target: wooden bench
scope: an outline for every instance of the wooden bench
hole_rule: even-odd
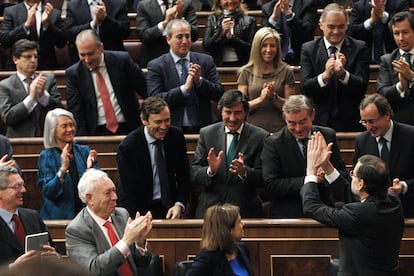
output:
[[[321,224],[311,219],[243,219],[244,227],[244,236],[243,240],[249,248],[252,266],[255,275],[314,275],[323,276],[327,275],[328,262],[332,258],[337,258],[339,253],[338,231]],[[203,220],[154,220],[152,229],[148,239],[152,252],[161,256],[163,260],[165,275],[173,275],[173,267],[176,262],[194,258],[198,251]],[[411,275],[414,264],[414,219],[405,219],[405,229],[400,249],[400,261],[401,275]],[[65,238],[64,231],[69,221],[46,221],[50,233],[61,252],[65,252],[64,247]]]

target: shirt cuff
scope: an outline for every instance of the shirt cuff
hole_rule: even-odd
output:
[[[381,21],[383,24],[387,24],[389,17],[389,13],[386,11],[383,12],[383,18],[382,16]]]
[[[271,15],[268,20],[269,24],[271,24],[274,28],[276,26],[277,22],[271,18]]]
[[[401,83],[399,82],[397,82],[396,87],[396,89],[399,94],[401,98],[405,98],[405,91],[400,90],[399,87]]]
[[[314,182],[317,183],[317,176],[315,175],[307,175],[309,176],[305,176],[304,183],[305,184],[310,182]]]
[[[364,29],[367,30],[371,30],[373,27],[370,23],[369,17],[368,19],[364,21],[363,26],[364,24]]]
[[[331,174],[327,175],[325,175],[325,179],[327,180],[329,184],[333,183],[340,175],[336,168],[334,168],[333,172]]]
[[[24,106],[25,106],[28,111],[28,113],[31,113],[33,111],[37,104],[37,101],[30,99],[32,98],[28,95],[23,101]]]
[[[214,172],[214,175],[211,171],[210,167],[208,167],[207,170],[207,174],[209,177],[213,177],[215,174]]]
[[[288,18],[288,16],[286,16],[286,20],[287,22],[292,21],[295,16],[295,14],[293,11]]]
[[[158,23],[157,26],[160,32],[165,36],[166,34],[165,35],[165,30],[163,26],[163,22],[162,21]]]
[[[402,194],[405,195],[407,193],[408,189],[408,183],[407,185],[406,181],[400,181],[400,182],[402,185]]]
[[[115,245],[116,248],[122,253],[125,258],[130,254],[130,249],[127,245],[123,240],[119,240]]]
[[[174,206],[175,205],[179,205],[182,209],[182,213],[183,212],[185,211],[185,207],[183,203],[179,202],[175,202]]]
[[[349,81],[350,75],[350,73],[349,72],[345,70],[345,76],[343,80],[339,79],[339,80],[342,84],[347,85]]]
[[[327,83],[324,83],[322,76],[322,74],[319,74],[317,78],[318,83],[320,87],[324,87],[327,86]]]
[[[48,105],[49,101],[50,95],[47,90],[44,90],[44,92],[42,96],[38,98],[38,102],[43,106],[46,107]]]

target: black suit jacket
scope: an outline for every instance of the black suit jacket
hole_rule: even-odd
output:
[[[128,14],[128,5],[126,0],[104,0],[107,15],[98,29],[98,33],[103,43],[106,50],[115,50],[124,51],[123,40],[128,38],[130,32]],[[70,43],[74,43],[77,35],[82,31],[86,29],[91,29],[90,23],[92,20],[89,6],[87,0],[72,0],[68,2],[66,19],[64,23],[64,37]],[[73,61],[80,60],[79,59],[76,53],[76,47],[73,47],[72,57]]]
[[[187,271],[186,276],[234,276],[230,263],[227,259],[224,251],[213,251],[201,250],[197,255],[190,269]],[[247,247],[244,243],[237,243],[237,256],[240,260],[242,264],[248,272],[248,276],[254,276],[253,271],[250,262],[250,256],[249,251]]]
[[[0,218],[0,264],[7,264],[12,263],[15,259],[24,254],[25,250],[23,246],[19,242],[14,234],[3,219]],[[24,227],[26,235],[38,233],[47,231],[47,228],[41,219],[37,211],[29,209],[23,208],[18,208],[18,213],[21,221]],[[49,236],[50,244],[52,244],[50,234]]]
[[[291,38],[291,46],[294,52],[293,61],[289,63],[293,65],[300,65],[301,46],[305,42],[314,40],[314,32],[318,22],[317,4],[315,0],[295,0],[291,11],[295,13],[294,19],[287,21],[288,26],[291,30],[292,33]],[[271,27],[275,29],[280,33],[282,33],[282,17],[278,15],[275,26],[269,23],[269,19],[273,12],[274,7],[278,0],[272,0],[262,6],[262,21],[261,25],[264,27]]]
[[[303,217],[302,204],[299,192],[303,184],[306,171],[306,167],[305,160],[301,152],[296,140],[285,126],[283,129],[265,139],[261,156],[262,164],[262,172],[264,184],[272,199],[272,216],[276,218],[296,218]],[[347,177],[345,164],[340,154],[335,132],[329,128],[317,126],[313,126],[311,132],[320,131],[323,135],[327,143],[333,142],[332,154],[330,161],[343,177]],[[333,206],[334,201],[346,201],[346,188],[339,182],[336,181],[330,184],[326,182],[319,186],[324,200],[328,204]]]
[[[119,196],[119,205],[126,208],[129,212],[134,218],[137,211],[144,215],[150,208],[151,202],[153,198],[153,174],[150,154],[144,132],[144,125],[137,129],[126,136],[119,146],[116,157],[120,181],[118,186]],[[173,199],[173,203],[180,202],[186,206],[190,190],[189,180],[190,172],[185,139],[181,130],[171,126],[168,131],[164,139],[164,152],[167,168],[171,193],[170,198]]]
[[[164,20],[165,16],[162,12],[157,0],[143,0],[138,3],[136,22],[138,37],[145,45],[145,53],[142,63],[141,61],[142,66],[146,66],[149,61],[160,56],[168,52],[169,46],[166,41],[166,37],[162,34],[158,28],[158,23]],[[191,0],[184,0],[182,16],[191,26],[191,35],[192,41],[196,41],[198,38],[198,29],[195,11]],[[173,1],[175,6],[175,1]]]
[[[371,8],[369,0],[360,0],[355,2],[352,9],[350,13],[348,33],[351,36],[357,39],[365,41],[367,43],[370,54],[372,49],[373,33],[373,29],[367,31],[364,27],[364,23],[371,15]],[[397,47],[391,32],[388,27],[388,23],[395,14],[402,11],[409,11],[409,1],[405,0],[393,0],[391,1],[387,1],[385,8],[385,11],[389,13],[389,17],[387,22],[384,24],[379,20],[374,24],[383,24],[383,31],[381,35],[383,39],[386,53],[393,51]]]
[[[394,116],[393,119],[399,122],[414,125],[414,88],[409,88],[408,84],[404,89],[406,97],[402,98],[397,90],[396,85],[399,81],[398,77],[398,73],[394,69],[392,63],[393,60],[399,60],[401,56],[399,50],[400,49],[395,49],[392,53],[383,55],[381,58],[381,62],[379,72],[377,79],[377,91],[382,95],[387,98],[394,112]]]
[[[301,190],[301,195],[303,199],[303,207],[305,214],[310,216],[320,222],[335,228],[339,229],[340,263],[338,274],[342,276],[359,275],[384,276],[399,275],[398,255],[404,228],[404,221],[401,208],[400,200],[393,194],[384,195],[383,197],[377,196],[369,196],[363,203],[357,202],[345,204],[341,209],[338,209],[326,206],[320,199],[317,183],[311,182],[305,184]],[[347,183],[342,179],[343,183]]]
[[[147,81],[148,93],[151,96],[157,96],[163,98],[169,105],[171,113],[171,123],[176,126],[181,127],[182,125],[186,101],[184,96],[180,89],[181,82],[172,57],[169,52],[151,61],[148,65]],[[217,70],[212,57],[208,55],[194,52],[190,52],[190,62],[201,65],[200,75],[202,79],[200,83],[193,88],[197,94],[198,100],[199,119],[201,126],[205,126],[214,122],[210,101],[218,102],[222,95],[223,91]]]
[[[204,189],[199,198],[196,214],[196,218],[203,218],[205,212],[207,208],[214,204],[231,203],[240,206],[240,212],[242,217],[258,217],[262,216],[261,207],[261,201],[258,197],[256,189],[262,186],[261,167],[260,152],[261,154],[264,138],[269,134],[264,130],[247,123],[245,123],[237,144],[236,153],[242,152],[244,156],[244,163],[246,167],[247,174],[247,178],[242,180],[238,175],[231,174],[227,165],[227,161],[226,154],[223,158],[219,169],[213,177],[208,177],[207,172],[208,165],[207,156],[210,148],[214,147],[216,156],[221,151],[226,152],[226,136],[224,124],[220,122],[201,129],[197,147],[192,165],[195,185],[201,185]]]
[[[414,127],[412,126],[400,123],[394,121],[394,127],[392,135],[390,151],[390,166],[389,170],[391,179],[398,178],[401,180],[406,182],[408,186],[408,190],[405,195],[401,195],[405,217],[414,217],[414,171],[412,166],[414,163]],[[356,164],[359,157],[368,154],[374,155],[379,157],[378,146],[375,138],[367,130],[357,136],[355,140],[355,144],[354,167]]]
[[[323,38],[305,43],[302,48],[300,76],[301,76],[301,88],[302,92],[313,100],[315,105],[316,115],[314,121],[315,124],[332,127],[337,131],[359,131],[363,129],[359,123],[359,104],[367,89],[369,73],[369,53],[365,42],[354,39],[346,36],[341,49],[346,58],[345,68],[350,74],[349,82],[344,86],[337,78],[332,77],[329,82],[325,87],[320,87],[317,78],[319,74],[323,73],[328,56]]]
[[[129,131],[136,129],[141,123],[139,118],[140,114],[140,109],[135,92],[145,99],[146,95],[146,86],[145,77],[142,71],[137,64],[132,61],[126,52],[112,51],[104,51],[104,58],[107,70],[119,105],[127,123]],[[82,61],[77,62],[66,70],[67,84],[66,93],[68,108],[74,115],[77,123],[77,135],[94,135],[96,131],[98,115],[96,95],[91,74],[88,68],[84,65]]]
[[[38,69],[57,69],[57,62],[54,48],[55,46],[60,48],[66,46],[66,41],[62,36],[63,23],[61,19],[61,12],[57,9],[53,9],[51,15],[48,27],[45,31],[41,25],[40,34],[39,37],[32,32],[26,33],[24,26],[27,16],[28,11],[23,1],[20,3],[12,6],[5,9],[4,14],[4,18],[2,24],[2,40],[1,42],[4,47],[9,48],[19,39],[27,39],[37,41],[39,44],[39,52]],[[42,11],[43,13],[44,6],[42,6]],[[14,66],[9,67],[13,68]]]

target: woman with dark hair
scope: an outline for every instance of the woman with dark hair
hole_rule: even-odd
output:
[[[214,205],[208,208],[205,214],[202,232],[201,250],[197,255],[192,266],[186,274],[188,276],[230,276],[237,275],[250,276],[254,275],[250,263],[250,258],[247,246],[240,242],[244,234],[243,225],[240,215],[239,207],[229,204],[225,204],[222,206],[218,205]]]
[[[215,12],[208,17],[203,43],[203,48],[213,56],[216,66],[240,66],[246,63],[248,59],[252,40],[256,30],[256,21],[254,17],[246,15],[246,9],[240,0],[214,0],[213,9]]]

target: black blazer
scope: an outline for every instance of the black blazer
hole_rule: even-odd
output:
[[[401,195],[404,212],[404,217],[414,217],[414,172],[413,168],[414,160],[414,127],[412,126],[400,123],[394,121],[394,126],[391,143],[390,152],[390,166],[389,170],[391,179],[398,178],[406,182],[408,186],[408,191],[405,195]],[[354,167],[356,164],[359,157],[368,154],[374,155],[379,157],[378,146],[375,138],[367,130],[356,137],[355,142]]]
[[[130,132],[141,125],[140,117],[140,109],[135,92],[146,99],[146,86],[145,77],[142,71],[137,64],[132,61],[127,52],[113,51],[104,51],[104,58],[107,70],[117,99],[127,123]],[[66,93],[68,109],[73,113],[77,123],[77,135],[94,135],[96,131],[98,115],[96,95],[91,74],[88,68],[84,65],[82,61],[77,62],[66,70],[67,84]]]
[[[146,46],[143,59],[141,62],[142,66],[146,66],[149,61],[162,55],[169,51],[169,46],[166,41],[166,37],[158,30],[158,23],[164,20],[165,16],[162,12],[157,0],[143,0],[138,3],[136,22],[136,26],[138,37],[144,44]],[[192,41],[196,41],[198,38],[198,29],[195,11],[191,0],[184,0],[182,16],[191,26],[191,35]],[[175,1],[173,1],[175,6]]]
[[[306,167],[305,160],[301,152],[296,140],[285,126],[279,131],[265,139],[261,156],[262,164],[262,174],[265,187],[272,199],[272,216],[275,218],[299,218],[304,216],[299,192],[304,182],[304,178],[306,174]],[[332,155],[330,160],[334,166],[342,176],[346,178],[347,174],[344,162],[340,154],[335,132],[333,129],[319,126],[313,126],[311,132],[320,131],[323,135],[327,143],[333,142]],[[340,183],[336,181],[329,185],[327,182],[319,186],[324,202],[332,206],[334,205],[334,201],[346,201],[346,188]]]
[[[305,214],[324,224],[339,229],[340,262],[338,275],[345,276],[355,275],[382,276],[399,275],[399,250],[404,228],[404,221],[400,201],[396,195],[391,193],[382,197],[378,196],[369,196],[363,203],[357,202],[345,204],[341,209],[332,208],[327,206],[321,201],[318,190],[318,183],[310,182],[303,185],[301,191],[301,195],[303,199],[303,207]],[[347,184],[347,180],[339,179],[343,184]]]
[[[210,178],[206,173],[208,166],[207,156],[210,148],[214,147],[216,156],[221,150],[226,154],[226,135],[223,122],[220,122],[201,129],[197,146],[192,165],[192,169],[194,178],[194,184],[202,186],[204,190],[199,199],[196,214],[196,218],[203,218],[205,212],[207,208],[214,204],[231,203],[240,206],[240,213],[242,217],[262,217],[261,201],[258,197],[256,189],[262,187],[261,166],[260,154],[263,146],[263,141],[268,134],[267,131],[247,123],[245,123],[237,144],[236,153],[242,152],[244,156],[244,163],[246,167],[247,175],[246,179],[242,180],[236,175],[229,173],[226,155],[223,158],[219,169],[214,177]]]
[[[301,45],[305,42],[314,40],[314,33],[317,26],[319,17],[317,11],[317,1],[313,0],[295,0],[291,11],[295,13],[294,18],[286,23],[292,32],[291,39],[291,46],[294,53],[292,65],[300,65]],[[262,20],[261,25],[264,27],[271,27],[275,29],[280,33],[282,33],[282,17],[278,15],[275,26],[269,23],[269,19],[273,12],[274,7],[278,0],[272,0],[262,6]]]
[[[396,85],[399,81],[398,77],[398,73],[394,69],[392,63],[393,60],[399,60],[401,56],[399,50],[400,49],[395,49],[392,53],[383,55],[381,58],[381,62],[379,72],[377,79],[377,91],[382,95],[387,98],[394,112],[393,119],[399,122],[414,125],[414,90],[407,85],[404,90],[406,94],[404,98],[402,98],[396,88]]]
[[[190,269],[187,271],[186,276],[233,276],[234,274],[230,264],[226,257],[225,252],[221,251],[213,251],[201,250],[197,255]],[[254,276],[253,271],[250,262],[250,256],[248,248],[245,244],[241,242],[237,244],[237,255],[244,266],[247,269],[249,276]]]
[[[23,254],[25,250],[19,242],[14,234],[3,219],[0,218],[0,265],[8,264],[12,263],[16,259]],[[26,235],[38,233],[47,231],[47,228],[44,223],[41,219],[37,211],[29,209],[23,208],[18,208],[19,217],[24,227]],[[49,241],[52,246],[52,240],[49,234]]]
[[[126,136],[119,146],[116,157],[120,181],[118,188],[119,200],[118,198],[119,205],[127,209],[133,218],[138,210],[143,215],[149,210],[153,196],[153,174],[149,150],[146,138],[144,132],[144,125],[137,129]],[[189,179],[190,175],[189,163],[187,156],[187,150],[184,136],[180,129],[171,126],[168,131],[164,139],[164,152],[169,179],[171,195],[170,195],[173,200],[173,204],[178,201],[186,205],[190,191]]]
[[[360,118],[359,113],[359,105],[367,89],[369,73],[369,52],[365,42],[354,39],[350,37],[346,37],[342,45],[341,51],[346,57],[345,69],[351,74],[347,85],[343,85],[337,78],[332,77],[327,86],[321,88],[316,78],[325,70],[325,65],[328,57],[323,38],[322,37],[316,40],[307,42],[302,46],[300,77],[301,75],[301,87],[302,93],[309,97],[314,101],[316,113],[314,123],[320,125],[332,127],[337,131],[360,131],[363,129],[359,122]]]
[[[147,81],[148,95],[161,97],[168,103],[171,113],[171,124],[181,128],[182,125],[186,101],[184,96],[180,89],[181,82],[172,57],[169,52],[151,61],[148,65]],[[217,70],[212,57],[208,55],[194,52],[190,52],[190,62],[201,65],[200,76],[203,78],[199,84],[194,86],[196,92],[198,97],[199,119],[201,126],[205,126],[213,123],[211,105],[210,101],[218,102],[222,95],[223,91]]]
[[[41,25],[39,37],[32,33],[27,34],[24,28],[24,24],[27,18],[28,11],[23,1],[20,3],[12,6],[5,9],[4,14],[4,18],[2,24],[2,38],[1,45],[9,49],[18,39],[27,39],[37,41],[39,44],[39,53],[38,68],[39,70],[50,69],[55,69],[58,67],[54,48],[55,46],[60,48],[66,46],[66,41],[63,36],[62,31],[63,27],[63,23],[61,19],[61,12],[57,9],[53,9],[51,15],[48,27],[45,31]],[[14,65],[9,67],[14,69]],[[42,4],[42,13],[44,8]]]

